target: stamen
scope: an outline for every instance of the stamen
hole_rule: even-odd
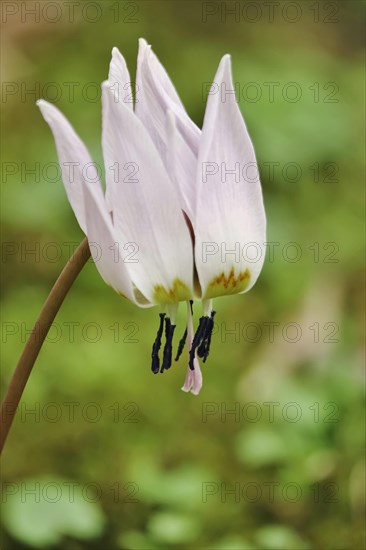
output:
[[[197,353],[198,357],[203,358],[203,362],[206,362],[210,350],[211,340],[213,330],[214,326],[214,319],[216,312],[215,310],[211,310],[210,316],[206,315],[200,318],[199,325],[193,339],[192,346],[190,351],[189,364],[191,370],[194,370],[194,364],[193,362],[196,350],[197,348]]]
[[[160,324],[157,333],[156,338],[153,345],[152,352],[152,362],[151,369],[154,374],[157,374],[159,371],[160,363],[159,356],[159,352],[161,345],[161,339],[164,325],[164,321],[165,313],[161,313],[159,314],[160,320]]]
[[[194,361],[196,349],[197,349],[206,333],[207,327],[208,322],[210,318],[206,316],[200,318],[198,327],[193,339],[191,348],[189,352],[189,366],[191,370],[194,370]]]
[[[210,317],[207,330],[206,342],[205,346],[205,350],[203,358],[203,362],[205,363],[210,351],[211,339],[213,331],[214,325],[214,319],[216,312],[217,311],[213,310]]]
[[[182,353],[186,342],[187,336],[187,327],[179,343],[176,356],[174,361],[178,361],[179,358]],[[190,305],[191,315],[193,315],[193,300],[190,300]]]
[[[197,354],[200,358],[204,357],[206,346],[208,335],[209,330],[210,322],[211,319],[207,316],[205,316],[206,321],[205,325],[205,329],[201,337],[201,342],[197,350]]]
[[[214,326],[214,318],[216,311],[212,309],[210,318],[208,320],[205,333],[202,338],[202,341],[197,351],[197,353],[200,358],[204,358],[202,362],[205,362],[207,358],[209,353],[212,334]]]
[[[170,318],[167,317],[165,320],[165,334],[166,342],[164,347],[163,358],[163,362],[160,370],[160,374],[164,372],[164,370],[168,370],[171,366],[172,360],[172,342],[175,329],[176,325],[172,324]]]
[[[176,361],[178,361],[179,358],[182,353],[186,342],[187,334],[187,328],[186,328],[184,333],[181,339],[180,339],[176,355],[175,360]]]

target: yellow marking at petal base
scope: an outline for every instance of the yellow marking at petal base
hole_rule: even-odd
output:
[[[153,297],[155,302],[161,304],[178,303],[176,302],[190,300],[192,297],[192,292],[182,280],[178,278],[173,279],[173,284],[171,288],[167,290],[165,287],[159,284],[154,286],[154,293]]]
[[[210,299],[216,297],[228,295],[235,294],[242,292],[248,287],[250,279],[250,272],[247,268],[244,272],[240,272],[236,275],[233,267],[228,276],[223,272],[218,276],[212,279],[208,286],[205,294],[204,299]]]

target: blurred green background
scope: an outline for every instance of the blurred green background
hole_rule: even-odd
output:
[[[363,2],[280,2],[271,10],[268,3],[242,2],[148,1],[132,2],[86,2],[72,3],[40,2],[39,18],[23,12],[37,3],[3,2],[2,69],[2,227],[3,231],[2,308],[2,393],[7,385],[33,321],[73,247],[83,238],[53,165],[57,159],[52,135],[34,103],[39,96],[53,102],[64,112],[88,146],[95,161],[101,162],[99,83],[106,79],[112,46],[119,46],[134,76],[138,37],[145,36],[166,68],[193,120],[201,126],[205,107],[203,89],[213,78],[221,55],[231,53],[241,108],[254,142],[260,167],[268,222],[268,241],[276,243],[252,292],[215,301],[217,325],[210,359],[203,369],[204,387],[198,398],[180,391],[186,371],[186,355],[162,377],[150,373],[150,353],[158,322],[158,309],[140,310],[117,296],[101,279],[91,261],[81,273],[58,316],[28,384],[4,453],[2,466],[3,548],[122,549],[364,549],[364,435],[362,278],[364,146]],[[180,309],[178,336],[184,329],[184,307]]]

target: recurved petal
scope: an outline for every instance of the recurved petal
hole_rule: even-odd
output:
[[[168,176],[160,157],[147,131],[137,116],[122,103],[115,103],[109,83],[103,83],[103,132],[102,137],[105,165],[118,167],[111,171],[106,169],[106,179],[113,179],[113,219],[117,237],[122,247],[130,246],[134,248],[134,253],[126,265],[134,284],[152,303],[172,303],[177,301],[190,299],[193,293],[193,255],[190,235],[181,210],[178,195]]]
[[[87,233],[86,226],[85,211],[82,190],[83,180],[99,182],[97,171],[95,166],[86,147],[64,115],[53,105],[43,100],[39,100],[37,103],[45,120],[49,125],[54,136],[60,166],[64,185],[68,198],[80,226],[84,233]]]
[[[111,89],[114,91],[117,101],[123,102],[129,108],[133,109],[133,94],[132,85],[129,72],[124,58],[118,49],[115,46],[112,50],[112,58],[110,64],[108,79],[111,85]]]
[[[253,286],[262,268],[265,252],[265,230],[266,222],[261,188],[254,149],[234,94],[219,94],[220,89],[233,90],[230,62],[230,58],[227,54],[221,61],[215,79],[217,93],[209,95],[206,110],[198,159],[195,237],[196,238],[195,261],[204,298],[247,291]]]
[[[181,207],[183,211],[187,214],[194,229],[195,221],[196,191],[196,181],[195,181],[197,165],[197,158],[192,151],[183,138],[180,131],[177,127],[175,116],[172,111],[168,111],[166,119],[167,144],[166,165],[168,173],[173,181],[179,194]]]
[[[136,99],[135,112],[142,121],[150,134],[163,159],[166,160],[166,134],[165,123],[167,110],[171,110],[174,114],[176,118],[178,127],[181,132],[184,139],[195,155],[197,156],[200,136],[200,130],[189,117],[166,71],[150,47],[144,39],[140,39],[136,80]]]
[[[114,101],[122,103],[132,110],[133,110],[133,96],[130,75],[124,58],[118,49],[115,46],[112,50],[112,58],[110,64],[108,80],[110,83],[110,87],[114,94]],[[112,195],[112,188],[110,184],[110,179],[107,179],[106,190],[106,201],[109,212],[113,212]],[[113,166],[106,167],[106,170],[110,170],[113,171]]]
[[[87,232],[89,245],[94,262],[100,274],[106,283],[112,287],[116,292],[136,303],[137,303],[132,286],[129,274],[124,263],[123,259],[106,204],[102,189],[99,184],[91,183],[83,185],[83,191],[85,207]]]

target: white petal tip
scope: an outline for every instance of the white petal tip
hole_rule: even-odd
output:
[[[232,71],[231,70],[231,55],[229,54],[225,54],[222,58],[220,64],[224,70]]]
[[[139,50],[138,55],[142,63],[145,60],[146,56],[151,49],[151,47],[148,43],[144,38],[140,38],[138,42],[139,48]]]
[[[143,64],[147,63],[151,55],[152,50],[152,46],[146,43],[143,48],[142,53],[142,64]]]
[[[102,82],[101,85],[102,90],[110,90],[112,84],[111,83],[109,80],[106,80]]]
[[[42,111],[44,108],[53,107],[50,103],[42,99],[38,99],[36,102],[36,106]]]
[[[215,82],[219,82],[224,81],[231,84],[232,78],[231,58],[230,54],[225,54],[222,58],[219,64],[219,66],[217,72],[215,76]]]
[[[117,47],[113,47],[112,52],[112,62],[114,61],[120,64],[125,65],[126,65],[125,59]]]
[[[42,99],[40,99],[36,101],[36,105],[40,110],[44,118],[48,123],[52,120],[53,120],[55,116],[57,117],[59,113],[57,108],[52,104]]]

